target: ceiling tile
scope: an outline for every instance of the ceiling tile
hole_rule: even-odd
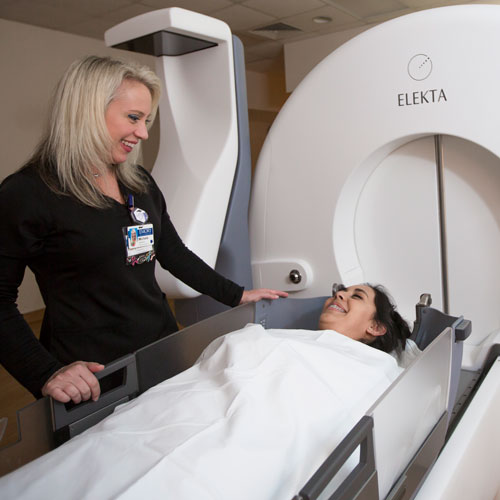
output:
[[[110,23],[111,27],[124,21],[148,12],[155,10],[157,10],[152,7],[148,7],[140,4],[134,4],[113,11],[106,14],[100,17],[101,20],[106,23]]]
[[[288,40],[296,38],[298,34],[304,33],[299,29],[287,24],[279,22],[273,22],[262,27],[256,28],[246,32],[259,37],[262,39],[273,40]]]
[[[325,7],[287,18],[282,19],[282,21],[298,28],[305,32],[329,32],[337,28],[348,29],[359,24],[359,20],[356,18],[340,10],[330,6],[325,6]],[[332,19],[330,23],[318,24],[312,20],[316,17],[328,17]]]
[[[106,21],[101,18],[94,18],[71,26],[71,32],[79,35],[97,39],[104,40],[104,33],[110,28],[117,24],[111,21]]]
[[[366,23],[371,24],[379,24],[386,21],[390,20],[415,12],[415,9],[406,8],[402,8],[396,12],[392,12],[384,14],[368,17],[364,19]]]
[[[102,40],[106,30],[123,21],[152,10],[176,6],[203,13],[223,20],[229,24],[233,32],[241,38],[252,64],[257,66],[259,60],[270,61],[280,52],[283,40],[297,40],[362,26],[376,24],[418,10],[453,4],[478,4],[483,3],[500,4],[500,0],[476,0],[472,1],[448,0],[0,0],[0,17],[6,19],[95,38]],[[279,22],[287,24],[302,30],[298,32],[267,31],[259,34],[251,30]],[[330,23],[318,24],[311,21],[314,16],[325,16],[333,18]]]
[[[362,19],[379,15],[385,14],[389,12],[397,11],[405,8],[406,6],[397,0],[358,0],[354,1],[350,0],[325,0],[325,2],[344,11]]]
[[[207,14],[216,10],[232,6],[232,2],[229,0],[180,0],[139,0],[142,5],[154,7],[156,9],[160,9],[170,7],[179,7],[196,12]]]
[[[305,12],[309,10],[320,8],[324,6],[324,2],[320,0],[245,0],[242,5],[255,9],[278,18],[288,17]]]
[[[233,5],[233,6],[213,12],[211,15],[226,22],[230,26],[232,31],[244,30],[276,21],[276,18],[273,17],[243,6],[241,5]]]
[[[48,28],[53,29],[57,29],[82,20],[82,15],[81,11],[75,11],[71,9],[60,9],[49,5],[43,4],[35,0],[19,0],[13,3],[0,4],[0,17],[11,20]]]
[[[67,11],[71,10],[75,12],[82,12],[88,15],[97,17],[114,10],[133,4],[135,0],[84,0],[86,1],[78,0],[37,0],[37,3],[51,6],[60,10],[61,11]]]

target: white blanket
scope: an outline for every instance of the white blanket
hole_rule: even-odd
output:
[[[332,331],[265,330],[259,325],[248,325],[243,329],[214,340],[193,367],[147,391],[139,397],[120,407],[107,419],[53,451],[0,479],[0,496],[4,499],[107,499],[240,500],[291,499],[376,399],[401,372],[393,357]]]

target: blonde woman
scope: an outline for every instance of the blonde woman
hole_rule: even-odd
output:
[[[171,223],[162,194],[149,173],[134,162],[140,143],[148,138],[148,128],[155,115],[161,88],[159,78],[149,68],[112,59],[92,56],[75,62],[69,67],[56,88],[48,127],[32,158],[18,171],[4,180],[0,188],[0,201],[5,237],[0,244],[0,322],[2,335],[0,360],[10,373],[37,397],[47,394],[62,402],[97,399],[101,391],[94,374],[107,363],[177,330],[176,321],[154,277],[155,260],[191,287],[231,306],[246,302],[287,295],[280,291],[264,289],[248,291],[218,274],[185,247]],[[26,266],[35,274],[46,308],[39,342],[19,313],[16,304],[17,294]]]

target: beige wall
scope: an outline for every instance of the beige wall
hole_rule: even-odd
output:
[[[38,141],[45,122],[48,100],[57,81],[67,67],[73,60],[86,55],[107,55],[137,60],[154,68],[154,57],[106,48],[103,41],[23,24],[0,19],[1,107],[3,118],[0,122],[0,136],[2,140],[2,160],[0,164],[0,181],[16,170],[28,159]],[[281,60],[266,74],[249,72],[247,76],[247,87],[251,112],[250,123],[253,161],[254,165],[270,124],[287,96],[284,87],[284,68]],[[28,270],[19,292],[18,307],[23,314],[44,307],[32,273]],[[150,170],[153,166],[157,151],[159,128],[157,123],[150,132],[150,140],[145,144],[142,163]]]
[[[283,54],[263,73],[248,71],[246,75],[249,117],[250,140],[252,163],[252,169],[255,170],[259,154],[268,132],[275,118],[283,105],[290,94],[286,91],[285,82],[285,70]]]

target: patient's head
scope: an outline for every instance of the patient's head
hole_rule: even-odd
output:
[[[354,285],[347,288],[340,286],[334,295],[325,302],[319,321],[319,328],[334,330],[351,338],[368,344],[378,349],[389,352],[395,349],[399,351],[404,349],[406,341],[411,333],[407,324],[396,310],[388,295],[380,285],[363,284],[361,285]]]

